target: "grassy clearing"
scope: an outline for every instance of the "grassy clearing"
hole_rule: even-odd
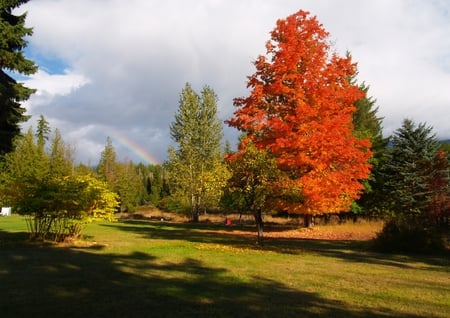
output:
[[[387,255],[370,252],[366,241],[305,238],[294,238],[286,227],[268,229],[268,236],[264,247],[255,246],[254,227],[240,226],[225,227],[215,224],[196,224],[130,220],[122,222],[90,224],[84,231],[84,241],[62,246],[32,244],[27,242],[25,221],[18,216],[0,219],[0,317],[58,317],[255,317],[374,317],[447,317],[450,310],[450,262],[447,256],[421,256]],[[348,234],[350,225],[344,230],[335,225],[322,230],[334,232],[341,230]]]

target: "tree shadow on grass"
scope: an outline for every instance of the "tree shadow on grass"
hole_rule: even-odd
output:
[[[82,248],[75,249],[50,246],[37,246],[23,242],[17,245],[18,233],[10,234],[2,232],[0,236],[4,242],[10,241],[15,244],[4,244],[0,250],[0,314],[2,318],[17,317],[196,317],[375,317],[410,317],[385,309],[377,311],[361,308],[352,308],[347,304],[326,299],[314,293],[294,290],[281,283],[255,276],[251,281],[241,281],[226,269],[209,267],[198,260],[187,258],[177,263],[167,263],[150,254],[139,252],[128,254],[105,254]]]
[[[296,238],[265,238],[263,247],[256,244],[255,228],[249,226],[229,227],[212,224],[178,223],[128,221],[124,222],[105,224],[104,226],[113,227],[123,231],[136,233],[148,239],[182,240],[197,243],[205,243],[220,244],[237,248],[273,251],[279,253],[296,254],[311,253],[340,259],[350,262],[369,263],[402,268],[410,268],[410,262],[419,262],[433,266],[433,270],[440,270],[434,266],[441,267],[442,271],[447,271],[450,266],[450,253],[445,253],[441,255],[411,255],[378,253],[371,250],[371,241],[333,240]],[[275,231],[276,227],[270,230]]]
[[[441,252],[435,255],[427,254],[405,254],[383,253],[374,251],[372,247],[373,241],[334,240],[314,239],[293,239],[279,238],[267,241],[267,245],[276,250],[277,246],[283,247],[285,252],[295,251],[298,246],[302,246],[304,252],[307,252],[340,259],[349,262],[375,264],[387,266],[391,266],[405,269],[410,268],[416,268],[411,263],[421,263],[429,265],[434,270],[438,270],[447,271],[450,266],[450,253],[446,252]]]

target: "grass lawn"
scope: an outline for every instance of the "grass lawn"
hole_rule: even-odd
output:
[[[450,261],[447,255],[415,256],[379,254],[368,251],[368,241],[284,237],[280,235],[269,235],[263,247],[256,246],[253,227],[237,226],[226,227],[216,224],[195,224],[152,221],[130,221],[90,224],[83,230],[84,240],[70,245],[37,244],[28,242],[25,222],[20,216],[0,217],[0,317],[214,317],[450,317]],[[272,228],[269,233],[284,230]]]

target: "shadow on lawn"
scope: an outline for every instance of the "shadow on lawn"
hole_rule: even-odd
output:
[[[349,308],[347,304],[322,298],[317,294],[295,290],[277,282],[258,277],[251,281],[241,281],[224,269],[207,267],[200,261],[187,258],[178,264],[166,263],[147,253],[136,252],[129,255],[111,254],[101,254],[85,249],[75,249],[47,246],[37,246],[23,242],[19,244],[4,244],[0,250],[0,314],[2,318],[15,317],[177,317],[372,317],[411,317],[383,309],[377,311]],[[0,242],[18,242],[23,235],[19,233],[0,232]]]
[[[419,262],[433,266],[439,266],[444,270],[450,266],[450,253],[435,256],[427,255],[408,255],[379,253],[371,251],[371,241],[327,240],[296,238],[266,238],[263,247],[256,244],[256,235],[254,227],[246,226],[227,227],[215,224],[189,223],[175,223],[131,221],[106,224],[104,226],[113,227],[125,231],[137,233],[148,239],[182,240],[198,243],[208,243],[219,244],[241,248],[264,250],[290,254],[313,253],[340,259],[351,262],[369,263],[402,268],[411,268],[410,262]],[[283,231],[284,227],[271,227],[270,232]]]

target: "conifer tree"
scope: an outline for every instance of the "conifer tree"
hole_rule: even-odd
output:
[[[365,188],[364,192],[353,207],[352,211],[366,214],[373,213],[379,213],[383,202],[382,193],[382,178],[380,174],[380,169],[387,150],[388,138],[383,137],[382,128],[382,118],[377,115],[378,109],[375,104],[376,100],[372,97],[368,95],[369,86],[364,83],[359,86],[360,90],[364,93],[364,97],[355,102],[356,111],[353,114],[354,135],[358,138],[369,138],[371,142],[371,148],[373,155],[369,161],[372,165],[371,173],[368,179],[363,181]]]
[[[74,149],[69,145],[65,143],[59,130],[55,129],[53,138],[51,142],[51,148],[49,154],[50,166],[49,166],[51,174],[57,176],[69,176],[73,174],[74,166]]]
[[[449,235],[448,229],[450,202],[450,166],[446,153],[440,150],[441,145],[432,131],[432,127],[422,123],[417,125],[411,119],[405,119],[401,127],[395,131],[392,137],[392,147],[388,149],[387,158],[382,170],[383,178],[384,199],[388,208],[388,221],[378,238],[381,248],[415,251],[428,251],[432,248],[442,247],[442,234]]]
[[[390,203],[391,211],[400,218],[404,217],[413,219],[425,214],[429,207],[431,194],[429,187],[430,169],[434,159],[437,155],[440,147],[440,143],[432,132],[432,127],[422,123],[417,125],[411,119],[405,119],[401,127],[395,131],[392,137],[392,146],[387,155],[387,160],[383,170],[385,181],[384,186],[386,193],[385,199]]]
[[[120,199],[121,211],[134,212],[136,208],[140,203],[142,197],[145,190],[144,185],[139,175],[133,162],[129,160],[125,162],[116,164],[116,176],[114,188],[114,191],[119,195]]]
[[[99,179],[106,182],[109,186],[112,191],[116,180],[117,168],[117,160],[116,158],[117,156],[111,139],[108,135],[105,147],[101,154],[101,156],[97,168],[97,172]]]
[[[36,134],[35,135],[37,139],[38,147],[43,149],[44,151],[44,146],[46,141],[48,141],[51,130],[48,122],[43,115],[40,115],[38,122]]]
[[[13,10],[29,0],[11,0],[0,2],[0,158],[12,150],[13,142],[14,137],[20,134],[20,123],[24,122],[29,119],[25,114],[26,109],[21,106],[22,102],[26,101],[35,90],[26,87],[21,83],[17,82],[12,76],[13,72],[28,75],[35,73],[37,70],[35,63],[24,56],[23,51],[27,44],[25,37],[32,35],[32,29],[25,26],[26,14],[18,15],[13,15]]]

